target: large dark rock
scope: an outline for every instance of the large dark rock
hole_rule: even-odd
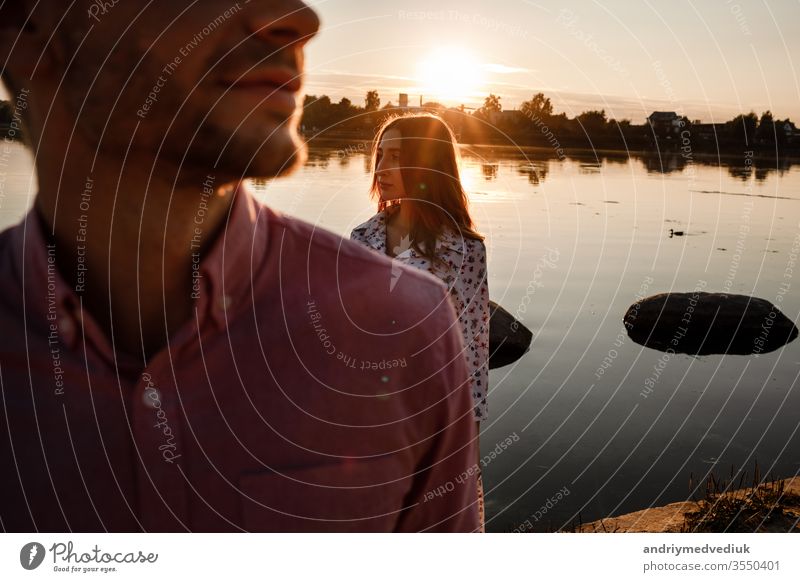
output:
[[[516,319],[507,311],[493,301],[490,301],[490,353],[489,368],[493,369],[508,365],[518,360],[529,350],[533,336],[532,332]]]
[[[718,354],[731,354],[746,355],[770,352],[794,340],[798,335],[797,327],[771,303],[763,299],[742,295],[701,292],[685,293],[664,293],[644,298],[628,308],[623,320],[629,336],[637,343],[658,350],[697,355]]]

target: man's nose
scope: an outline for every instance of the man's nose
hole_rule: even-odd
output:
[[[296,0],[256,0],[251,3],[251,16],[248,24],[253,34],[272,44],[278,44],[284,46],[292,44],[305,44],[318,32],[320,25],[320,20],[316,12],[302,1]]]

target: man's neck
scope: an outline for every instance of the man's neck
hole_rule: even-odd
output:
[[[113,326],[115,346],[145,362],[166,345],[170,336],[192,316],[192,257],[202,256],[215,240],[226,218],[232,199],[232,191],[219,190],[214,177],[182,170],[179,177],[176,166],[128,157],[122,165],[119,159],[105,160],[99,157],[91,170],[91,158],[66,160],[63,176],[40,167],[40,189],[35,205],[57,247],[58,267],[65,280],[82,298],[83,306],[98,322],[110,338]],[[202,216],[199,227],[194,219]]]

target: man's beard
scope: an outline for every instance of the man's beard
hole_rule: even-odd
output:
[[[207,120],[201,126],[185,154],[182,166],[191,166],[203,172],[212,172],[221,180],[236,181],[248,178],[274,178],[288,175],[300,167],[307,160],[307,148],[304,142],[297,134],[294,120],[288,120],[280,127],[265,135],[261,140],[243,137],[235,133],[231,136],[228,129],[218,128]]]

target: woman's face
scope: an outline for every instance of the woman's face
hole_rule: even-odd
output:
[[[377,148],[376,167],[376,174],[381,200],[386,201],[397,200],[405,197],[405,193],[400,164],[400,152],[402,137],[398,129],[388,129],[383,135]]]

